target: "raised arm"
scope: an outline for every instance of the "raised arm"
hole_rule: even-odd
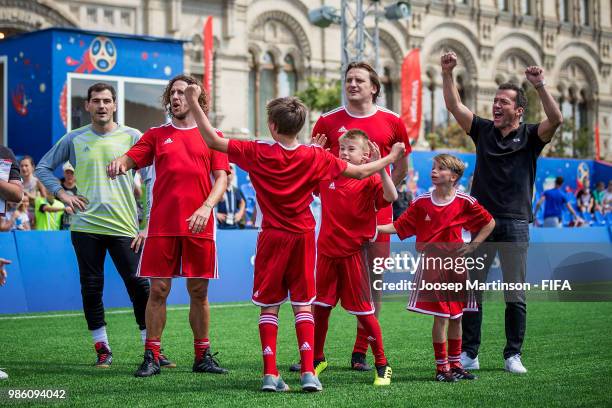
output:
[[[385,168],[379,170],[379,174],[381,178],[383,190],[383,198],[388,202],[393,202],[398,199],[398,194],[394,183],[391,177],[387,173]],[[368,140],[369,147],[370,151],[370,162],[378,160],[380,157],[380,150],[376,144]]]
[[[405,151],[405,147],[404,143],[395,143],[392,148],[391,152],[385,157],[365,164],[355,165],[348,163],[346,170],[342,174],[347,177],[358,179],[363,179],[372,175],[378,171],[385,168],[403,155]]]
[[[543,69],[536,66],[530,66],[525,71],[526,78],[535,88],[542,103],[546,118],[539,124],[538,131],[538,136],[543,142],[548,143],[554,135],[558,127],[562,124],[563,120],[562,114],[557,103],[552,96],[546,87]]]
[[[192,84],[185,89],[185,97],[198,126],[199,131],[208,147],[211,149],[226,153],[228,150],[229,140],[219,137],[201,108],[198,102],[199,95],[201,94],[201,89],[198,85]]]
[[[465,132],[469,133],[472,123],[474,115],[462,102],[453,77],[453,70],[457,64],[457,55],[453,52],[447,52],[441,56],[441,62],[443,85],[443,94],[447,110],[452,114],[458,123]]]
[[[393,167],[391,172],[391,176],[392,182],[395,186],[399,185],[402,181],[407,176],[409,168],[409,160],[408,156],[403,156],[393,163]]]

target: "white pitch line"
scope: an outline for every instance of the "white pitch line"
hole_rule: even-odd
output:
[[[82,317],[84,313],[65,313],[61,314],[34,315],[12,316],[5,316],[7,317],[0,316],[0,321],[7,320],[23,320],[27,319],[50,318],[73,317]],[[224,304],[210,305],[211,308],[216,309],[231,308],[251,306],[253,303],[242,303],[238,304]],[[105,314],[110,315],[117,314],[132,314],[134,310],[114,310],[105,312]],[[177,307],[170,307],[166,310],[171,311],[176,311],[189,310],[189,306],[179,306]]]

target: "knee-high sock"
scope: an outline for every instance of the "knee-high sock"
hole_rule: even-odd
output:
[[[264,375],[270,374],[277,376],[278,372],[276,362],[276,350],[278,327],[278,315],[271,313],[261,313],[259,320],[259,330],[261,343],[264,368]]]
[[[369,344],[367,339],[368,335],[365,329],[358,326],[357,329],[357,333],[353,350],[353,353],[358,353],[367,354],[368,346]]]
[[[323,306],[315,305],[314,310],[315,331],[314,334],[314,360],[320,360],[324,358],[324,348],[326,337],[328,331],[328,327],[329,319],[332,308]]]
[[[387,360],[384,352],[383,339],[379,322],[374,314],[356,316],[367,333],[367,339],[372,348],[375,359],[375,365],[378,366],[387,365]]]
[[[433,344],[435,360],[436,362],[436,367],[438,371],[449,371],[448,356],[446,347],[446,343],[434,343]]]
[[[313,359],[314,357],[314,319],[311,312],[299,312],[295,314],[295,326],[301,360],[301,373],[309,372],[314,373]]]
[[[460,368],[462,367],[460,359],[461,350],[462,344],[462,338],[456,339],[452,339],[448,338],[448,359],[451,368]]]

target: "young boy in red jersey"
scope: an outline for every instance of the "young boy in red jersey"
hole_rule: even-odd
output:
[[[415,312],[434,315],[434,322],[432,331],[433,345],[437,369],[435,380],[445,382],[454,382],[460,379],[476,379],[474,375],[463,369],[460,361],[462,334],[461,319],[463,311],[473,309],[476,302],[466,302],[465,286],[467,279],[466,263],[458,261],[466,254],[474,251],[488,236],[494,229],[495,223],[490,214],[472,197],[456,190],[455,186],[465,170],[465,164],[456,157],[446,154],[434,156],[431,174],[431,179],[435,189],[416,198],[408,209],[394,223],[377,227],[379,232],[396,233],[402,240],[416,234],[416,248],[422,255],[419,269],[416,273],[414,281],[415,287],[411,293],[407,309]],[[422,285],[431,283],[450,283],[462,285],[462,289],[457,292],[450,290],[429,290]],[[474,237],[469,245],[463,247],[462,228],[471,232]],[[450,258],[455,268],[440,266]]]
[[[316,290],[317,294],[314,307],[315,327],[315,346],[314,363],[317,376],[328,366],[324,354],[324,346],[331,310],[340,300],[344,309],[351,314],[355,315],[365,330],[373,351],[376,367],[374,385],[378,386],[390,384],[392,372],[384,352],[381,329],[375,313],[366,259],[367,243],[376,238],[376,211],[389,206],[397,197],[397,192],[390,176],[383,168],[376,175],[360,180],[339,176],[333,180],[322,181],[318,186],[322,205],[322,222],[317,244]],[[380,159],[380,151],[374,143],[370,142],[367,133],[358,129],[351,129],[339,138],[339,159],[357,165]],[[325,136],[313,141],[325,145]]]
[[[302,363],[301,372],[301,386],[303,391],[320,391],[323,387],[314,373],[313,360],[314,334],[314,320],[310,310],[316,294],[314,276],[315,256],[314,218],[309,208],[314,190],[322,180],[331,180],[342,174],[346,176],[363,179],[373,174],[396,160],[406,149],[400,142],[394,146],[392,152],[383,159],[359,166],[344,162],[318,146],[298,144],[297,135],[305,122],[306,108],[297,98],[277,98],[267,104],[268,126],[274,141],[244,141],[223,139],[218,136],[197,103],[200,88],[188,87],[186,95],[189,103],[195,111],[199,129],[207,145],[212,149],[228,153],[229,159],[248,172],[256,192],[263,217],[262,230],[258,237],[252,302],[261,307],[259,328],[264,364],[263,391],[287,391],[288,387],[279,375],[276,365],[276,344],[279,306],[290,298],[295,316],[295,325]]]

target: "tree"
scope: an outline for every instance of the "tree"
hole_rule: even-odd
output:
[[[339,80],[328,81],[323,78],[311,77],[307,79],[307,87],[303,90],[296,93],[296,96],[301,99],[308,108],[312,111],[326,112],[339,106],[341,102],[341,85]]]
[[[455,122],[453,122],[446,127],[438,126],[435,131],[427,134],[426,139],[430,145],[432,150],[441,149],[447,149],[468,152],[474,152],[475,148],[474,144],[462,128]]]

